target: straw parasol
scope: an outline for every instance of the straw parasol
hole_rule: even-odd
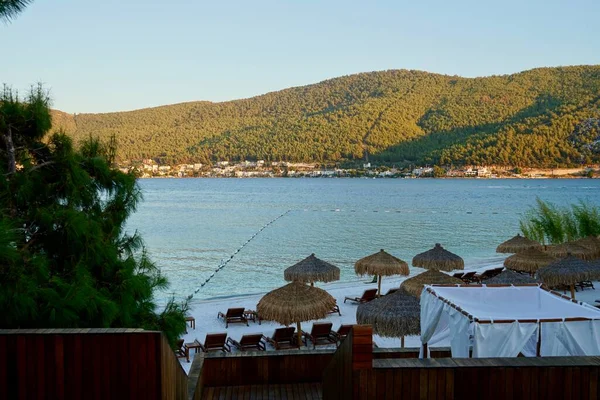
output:
[[[407,276],[409,273],[409,268],[407,263],[399,258],[395,257],[381,249],[380,251],[371,255],[358,260],[355,264],[355,272],[359,275],[378,275],[378,294],[381,295],[381,284],[382,276],[401,275]]]
[[[419,254],[414,257],[411,264],[416,267],[421,267],[427,269],[450,271],[458,269],[464,269],[464,262],[462,258],[457,255],[446,250],[438,243],[436,243],[434,248]]]
[[[579,239],[573,242],[573,243],[586,248],[593,251],[594,253],[594,259],[599,259],[600,257],[600,239],[593,236],[587,236],[587,237]]]
[[[298,344],[300,347],[302,334],[300,322],[319,319],[326,317],[336,304],[336,300],[328,293],[324,290],[298,282],[293,282],[274,290],[262,297],[257,306],[257,312],[261,319],[275,321],[285,325],[289,325],[295,322],[297,324],[298,336]]]
[[[486,280],[484,283],[487,285],[490,284],[513,284],[515,285],[522,284],[539,283],[539,281],[527,275],[519,273],[509,270],[505,270],[496,276]]]
[[[532,274],[539,269],[548,265],[556,260],[556,258],[544,252],[537,249],[528,249],[510,256],[504,260],[504,266],[507,268],[512,270],[526,272]]]
[[[558,258],[563,258],[570,254],[583,260],[592,260],[596,258],[597,250],[582,246],[574,242],[560,243],[562,244],[551,245],[546,247],[546,252],[551,255]]]
[[[534,248],[535,249],[542,250],[542,245],[538,242],[532,240],[518,234],[510,239],[502,243],[497,247],[496,252],[499,253],[517,253],[521,251]]]
[[[465,284],[462,280],[448,275],[442,272],[435,270],[430,270],[405,280],[399,287],[410,294],[419,298],[423,289],[424,285],[437,284]]]
[[[356,316],[358,324],[367,324],[372,325],[374,332],[380,336],[389,337],[401,337],[401,346],[404,347],[404,336],[415,335],[420,335],[420,303],[418,299],[404,290],[401,289],[391,294],[387,295],[358,306]]]
[[[577,282],[593,280],[600,278],[600,268],[568,253],[567,257],[561,259],[537,271],[536,277],[549,286],[566,285],[570,286],[572,300],[575,300],[575,293],[574,286]]]
[[[340,269],[332,264],[319,259],[313,253],[308,257],[288,268],[284,270],[284,277],[286,281],[296,281],[304,283],[309,283],[309,281],[313,287],[315,281],[324,282],[328,282],[335,281],[340,279]]]

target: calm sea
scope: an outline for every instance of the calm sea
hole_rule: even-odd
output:
[[[379,179],[148,179],[139,181],[145,199],[127,224],[130,230],[136,229],[142,234],[151,256],[171,282],[169,292],[181,298],[194,293],[219,265],[226,265],[195,293],[195,299],[268,291],[283,284],[283,270],[312,253],[340,267],[342,281],[356,281],[353,266],[355,261],[382,248],[409,263],[413,256],[432,247],[437,242],[465,259],[466,269],[501,260],[495,252],[496,245],[519,232],[519,220],[527,209],[534,205],[536,197],[561,205],[584,199],[600,206],[600,180],[485,180]]]

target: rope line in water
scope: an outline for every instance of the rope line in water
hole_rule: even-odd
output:
[[[188,301],[192,299],[200,290],[203,287],[214,277],[216,273],[223,269],[234,257],[238,253],[255,238],[259,234],[265,229],[292,211],[293,210],[288,210],[267,223],[256,232],[245,242],[227,259],[225,261],[221,260],[221,262],[214,272],[213,272],[201,283],[199,287],[196,288],[194,292],[187,297]]]

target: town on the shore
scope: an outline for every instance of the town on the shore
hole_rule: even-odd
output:
[[[400,167],[380,165],[373,165],[368,162],[353,168],[320,165],[316,163],[297,163],[277,161],[267,162],[263,160],[234,162],[228,161],[219,161],[209,165],[200,163],[171,165],[162,165],[149,158],[135,162],[122,163],[118,167],[124,172],[134,172],[139,178],[171,177],[258,178],[278,177],[301,178],[365,177],[370,178],[485,178],[489,179],[498,178],[565,178],[584,177],[591,178],[600,176],[600,166],[596,165],[582,166],[578,168],[560,168],[550,169],[500,166],[483,166],[443,167],[435,165]]]

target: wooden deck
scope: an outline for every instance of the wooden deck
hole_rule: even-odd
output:
[[[233,386],[210,387],[204,388],[202,399],[210,400],[215,399],[232,399],[265,400],[269,399],[306,400],[318,400],[322,399],[322,388],[320,383],[300,383],[298,384],[283,384],[261,385]]]

